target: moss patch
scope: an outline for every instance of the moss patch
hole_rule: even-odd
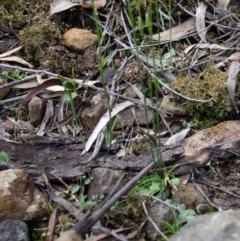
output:
[[[176,81],[172,83],[171,87],[183,95],[194,99],[201,100],[207,100],[211,99],[211,101],[203,103],[203,102],[190,101],[179,97],[177,98],[186,108],[189,115],[193,118],[193,122],[198,125],[203,127],[212,125],[217,122],[221,121],[226,115],[231,115],[234,111],[233,104],[229,96],[227,88],[227,83],[228,73],[215,68],[213,64],[209,64],[203,71],[203,72],[192,77],[185,73],[183,74],[179,74]],[[240,94],[238,88],[236,92],[236,101],[238,101]]]

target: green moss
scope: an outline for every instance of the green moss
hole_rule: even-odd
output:
[[[12,1],[6,0],[1,3],[0,10],[0,15],[1,23],[5,24],[7,27],[11,23],[14,29],[19,29],[26,26],[33,14],[32,7],[31,5],[25,3],[25,1],[20,0]]]
[[[37,60],[36,59],[45,57],[49,54],[46,52],[46,48],[49,46],[50,42],[53,46],[60,42],[61,36],[58,25],[56,23],[49,21],[51,20],[47,20],[43,22],[37,22],[33,25],[31,27],[27,27],[20,31],[20,36],[21,42],[25,47],[24,46],[24,51],[26,55],[27,60],[31,62],[35,62]]]
[[[134,153],[138,155],[143,154],[151,150],[154,145],[155,145],[153,141],[154,140],[150,140],[147,138],[143,138],[143,139],[135,141],[132,141],[130,144],[130,148],[132,151]]]
[[[223,119],[224,115],[230,115],[234,111],[232,102],[229,96],[227,88],[227,83],[228,73],[215,68],[211,62],[204,70],[203,72],[192,77],[187,74],[178,75],[177,80],[173,83],[172,83],[171,87],[183,95],[197,100],[211,100],[208,102],[201,102],[191,101],[178,97],[178,101],[179,101],[185,106],[188,113],[193,120],[196,125],[201,126],[208,126],[220,121]],[[239,90],[237,90],[236,95],[236,100],[240,95]]]
[[[61,213],[57,218],[57,222],[54,231],[54,233],[53,237],[58,237],[62,231],[63,232],[68,230],[72,227],[68,225],[75,222],[73,216],[72,218],[69,214]],[[48,223],[46,222],[42,224],[38,227],[39,228],[33,230],[31,233],[31,240],[34,241],[45,241],[47,237],[48,229]],[[49,212],[49,218],[51,214]]]
[[[103,216],[102,221],[108,227],[118,228],[123,227],[135,227],[141,224],[145,219],[145,214],[142,205],[142,201],[147,200],[147,204],[145,205],[149,205],[149,203],[146,197],[141,196],[137,195],[129,195],[125,201],[124,202],[117,205],[114,210],[111,210]]]

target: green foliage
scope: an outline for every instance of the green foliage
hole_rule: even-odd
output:
[[[112,124],[109,128],[111,129],[109,130],[108,128],[107,131],[105,133],[105,137],[104,135],[105,141],[106,143],[110,143],[112,140],[112,132],[114,129],[116,125],[118,118],[119,120],[119,115],[117,115]]]
[[[87,195],[83,194],[85,193],[85,187],[90,184],[90,183],[93,179],[93,177],[90,177],[83,180],[83,181],[78,184],[74,185],[72,189],[71,188],[70,198],[68,199],[75,200],[76,202],[79,206],[79,210],[82,211],[92,207],[96,205],[104,198],[104,196],[103,194],[97,195],[93,195],[91,199],[89,200],[87,200]]]
[[[140,179],[137,183],[137,186],[128,194],[146,195],[157,195],[161,193],[165,190],[166,186],[166,182],[156,173],[152,173],[150,174],[149,174]]]
[[[113,205],[112,206],[110,209],[112,211],[118,207],[119,205],[119,201],[118,201]]]
[[[210,164],[212,164],[210,160],[206,165],[208,167],[215,173],[217,172],[215,171],[213,166]]]
[[[20,80],[27,76],[27,75],[23,73],[19,70],[15,69],[17,70],[15,70],[11,72],[4,71],[1,73],[5,76],[15,79]]]
[[[171,235],[170,236],[177,233],[187,222],[191,221],[195,218],[196,214],[194,210],[190,209],[186,209],[186,208],[185,204],[182,204],[178,205],[178,209],[179,207],[181,211],[176,214],[177,213],[173,210],[175,218],[175,219],[173,224],[167,223],[169,222],[164,222],[164,224],[167,229],[164,233],[167,235]]]
[[[171,60],[172,60],[172,59],[176,54],[174,49],[172,47],[169,52],[166,52],[161,58],[159,57],[161,56],[157,55],[151,58],[147,58],[152,61],[156,64],[164,67],[165,69],[170,70],[174,70],[174,67]]]
[[[83,186],[86,186],[90,184],[90,183],[93,179],[93,177],[90,177],[85,179],[84,178],[83,183],[74,185],[71,191],[72,194],[76,194],[78,192],[82,189],[85,187]]]
[[[63,86],[65,89],[64,99],[65,101],[69,101],[70,103],[71,108],[74,120],[77,127],[79,127],[80,126],[78,121],[77,114],[76,114],[74,105],[73,100],[75,98],[78,96],[78,89],[81,88],[81,85],[77,85],[75,81],[74,80],[74,69],[72,69],[72,74],[73,80],[67,80],[62,76],[60,76],[60,81],[62,82]],[[84,138],[82,138],[82,139],[84,143]],[[81,136],[81,133],[80,134]]]
[[[180,179],[175,177],[173,177],[172,179],[171,177],[171,181],[175,186],[179,186],[180,184]]]
[[[63,86],[65,89],[64,100],[67,101],[71,102],[72,100],[78,96],[78,89],[82,88],[81,87],[81,85],[77,85],[75,81],[73,80],[67,80],[62,76],[60,76],[60,81],[62,82]]]
[[[87,209],[92,207],[98,204],[104,197],[104,195],[102,194],[98,195],[93,195],[92,198],[93,199],[87,200],[87,195],[81,195],[81,196],[78,203],[80,212]]]
[[[7,163],[9,160],[8,154],[6,152],[2,151],[1,153],[0,151],[0,163]]]

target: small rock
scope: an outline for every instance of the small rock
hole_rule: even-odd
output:
[[[125,173],[121,171],[104,168],[95,168],[92,173],[93,180],[91,184],[90,183],[90,188],[88,193],[89,199],[91,199],[93,195],[98,195],[103,194],[106,196],[105,197],[109,194],[120,178],[120,177]],[[125,178],[124,178],[116,191],[117,191],[126,184],[128,180]]]
[[[100,94],[95,95],[90,102],[90,107],[86,107],[82,112],[81,115],[81,119],[83,123],[88,129],[93,130],[96,126],[103,115],[107,110],[108,108],[108,98],[102,93],[98,93]]]
[[[202,215],[195,218],[192,222],[188,224],[180,230],[177,234],[172,237],[169,241],[204,241],[235,241],[240,240],[240,224],[239,220],[240,214],[240,210],[229,210],[227,211],[219,212]]]
[[[0,100],[2,100],[6,97],[10,90],[8,89],[10,88],[6,88],[4,89],[0,89]],[[0,86],[6,84],[7,82],[4,78],[0,77]]]
[[[29,116],[31,124],[36,127],[41,124],[42,121],[44,117],[46,109],[46,105],[47,101],[41,98],[37,97],[33,97],[29,103],[28,108],[29,112]]]
[[[150,207],[148,211],[149,215],[157,226],[161,231],[165,231],[167,229],[164,223],[165,222],[169,222],[167,223],[172,224],[174,221],[174,216],[172,211],[167,205],[161,204],[156,204],[152,207]],[[147,230],[148,235],[151,239],[152,240],[159,240],[159,237],[155,238],[154,234],[157,232],[152,223],[148,220],[147,225]]]
[[[34,130],[34,128],[31,124],[30,122],[24,121],[18,121],[14,122],[10,120],[6,120],[5,127],[7,132],[12,133],[15,131],[19,132],[20,131],[30,131]]]
[[[6,52],[12,48],[12,46],[16,46],[16,43],[17,45],[19,41],[20,40],[15,37],[11,36],[8,34],[3,34],[3,32],[6,32],[4,31],[2,32],[3,28],[2,30],[3,23],[2,22],[0,26],[1,30],[1,34],[0,49],[0,53],[4,53]],[[6,33],[9,33],[7,30]],[[10,71],[12,71],[11,69]]]
[[[165,111],[180,115],[186,115],[187,113],[186,109],[181,105],[182,104],[176,103],[178,102],[174,100],[175,97],[169,95],[165,95],[167,96],[164,96],[161,102],[161,103],[158,104],[159,108]]]
[[[69,48],[74,51],[82,51],[93,45],[97,42],[98,38],[99,37],[95,34],[94,34],[87,30],[83,29],[72,28],[63,35],[64,42],[65,46]]]
[[[110,86],[112,85],[112,81],[115,74],[115,69],[108,66],[107,67],[103,69],[102,74],[101,72],[97,78],[97,79],[101,80],[102,84],[108,84],[106,85]]]
[[[142,125],[144,126],[148,124],[152,124],[154,116],[154,115],[153,111],[149,108],[147,106],[146,110],[143,108],[136,106],[135,107],[135,116],[134,114],[131,108],[131,107],[124,110],[119,113],[119,118],[118,118],[115,126],[114,127],[115,131],[116,129],[120,129],[124,126],[131,125],[135,117],[138,124],[138,125]]]
[[[93,130],[96,126],[101,118],[106,112],[108,109],[108,103],[109,105],[108,98],[102,93],[98,93],[100,94],[95,95],[90,102],[90,108],[89,106],[84,109],[81,114],[81,119],[83,123],[88,129]],[[119,117],[116,122],[114,128],[115,130],[120,129],[124,126],[131,125],[135,117],[139,125],[146,125],[152,123],[154,117],[153,114],[152,110],[149,108],[145,111],[145,109],[137,106],[135,108],[135,116],[133,113],[130,107],[124,110],[119,113]],[[146,116],[146,112],[147,110],[147,118]],[[114,120],[110,120],[113,121],[114,123]]]
[[[20,220],[5,220],[7,221],[0,222],[0,240],[3,241],[29,241],[28,228],[26,224]]]
[[[136,92],[133,87],[129,85],[124,91],[124,93],[127,97],[134,98],[138,98],[138,96]],[[140,90],[139,91],[142,91],[139,89],[141,89],[140,83],[136,83],[132,85],[135,85],[136,88]]]
[[[9,169],[0,172],[0,221],[11,219],[20,219],[26,221],[41,217],[46,213],[47,203],[42,193],[35,187],[34,190],[34,194],[33,199],[30,205],[30,196],[28,175],[24,171],[20,169]]]
[[[180,204],[185,204],[187,208],[191,209],[196,210],[198,206],[202,204],[206,204],[206,202],[203,196],[199,191],[195,189],[194,185],[191,183],[187,183],[186,185],[182,185],[178,186],[178,191],[173,190],[173,196],[176,202]],[[199,185],[206,194],[208,191],[206,187],[202,185]]]

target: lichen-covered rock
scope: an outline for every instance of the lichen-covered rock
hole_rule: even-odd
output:
[[[7,241],[11,240],[18,241],[29,241],[28,228],[26,224],[20,220],[5,220],[7,221],[0,222],[0,240],[3,241]]]
[[[46,108],[46,103],[47,101],[41,98],[34,96],[29,103],[28,108],[29,112],[29,116],[31,124],[36,127],[41,124],[42,120],[43,120]]]
[[[239,220],[240,214],[240,210],[230,210],[226,211],[220,212],[215,213],[207,214],[196,217],[192,222],[188,224],[168,241],[204,241],[233,241],[240,240],[240,224]]]
[[[0,222],[9,219],[20,219],[25,221],[29,221],[34,219],[42,217],[46,212],[47,202],[45,198],[41,192],[35,187],[33,193],[31,193],[29,181],[28,176],[23,170],[19,169],[9,169],[0,172]],[[30,196],[33,195],[33,197]]]

